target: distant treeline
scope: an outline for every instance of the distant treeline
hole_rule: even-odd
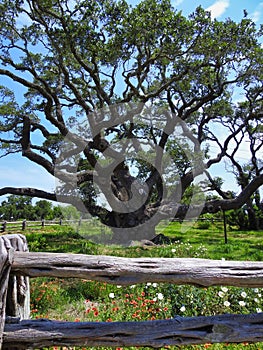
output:
[[[7,199],[1,203],[0,208],[0,221],[15,221],[21,219],[34,221],[35,220],[43,220],[41,219],[51,220],[58,219],[62,217],[66,219],[80,219],[80,214],[75,207],[71,206],[64,207],[51,204],[52,202],[45,200],[40,200],[33,204],[31,197],[25,196],[10,195]]]

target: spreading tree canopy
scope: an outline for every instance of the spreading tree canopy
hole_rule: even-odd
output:
[[[132,7],[124,0],[0,0],[0,76],[5,77],[0,87],[0,143],[2,156],[18,153],[42,167],[58,180],[56,191],[52,193],[34,188],[19,188],[7,187],[0,189],[0,194],[26,195],[74,204],[79,209],[90,213],[112,228],[118,238],[134,235],[138,238],[146,238],[153,234],[155,225],[163,218],[194,216],[201,213],[238,208],[244,205],[263,183],[262,164],[258,155],[262,146],[263,51],[260,44],[261,32],[247,16],[238,23],[230,19],[223,21],[213,20],[208,12],[199,7],[188,18],[172,7],[169,0],[144,0]],[[226,192],[221,189],[222,181],[210,175],[213,166],[228,160],[238,172],[238,152],[246,140],[252,176],[243,178],[239,193]],[[219,198],[207,201],[197,190],[209,189],[217,191]],[[206,180],[199,178],[204,173]]]

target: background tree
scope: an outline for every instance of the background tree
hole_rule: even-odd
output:
[[[25,196],[20,196],[12,195],[14,196],[9,196],[7,200],[2,202],[0,207],[0,211],[1,219],[4,220],[12,220],[23,219],[27,218],[32,220],[36,218],[35,217],[32,202],[32,198]]]
[[[210,14],[199,8],[187,18],[172,8],[169,0],[144,0],[132,8],[125,1],[101,0],[85,0],[74,2],[67,0],[24,0],[18,1],[2,0],[0,10],[0,34],[1,56],[0,75],[7,77],[23,89],[24,97],[18,97],[6,86],[1,86],[0,125],[0,137],[2,155],[20,153],[29,160],[43,167],[47,172],[60,180],[58,195],[33,188],[4,188],[0,190],[0,196],[9,193],[63,201],[84,208],[113,228],[117,236],[134,233],[136,237],[153,236],[156,223],[161,219],[173,215],[183,218],[192,209],[192,214],[199,212],[198,205],[181,203],[181,197],[205,168],[207,172],[226,158],[236,161],[236,156],[231,150],[234,141],[237,150],[241,144],[238,140],[250,140],[249,131],[262,121],[262,49],[259,42],[261,33],[247,17],[237,23],[229,19],[223,22],[211,19]],[[203,208],[203,212],[214,212],[241,207],[263,183],[262,171],[261,167],[234,198],[225,197],[207,202]],[[236,87],[239,91],[246,107],[245,113],[232,97],[232,92]],[[165,177],[159,170],[166,166],[174,191],[164,185]],[[139,156],[144,163],[144,182],[137,176],[134,167],[140,170],[140,161],[135,161]],[[208,148],[215,145],[218,154],[214,157]],[[182,148],[184,144],[192,151],[183,156]],[[101,206],[102,193],[107,201],[107,206]],[[130,205],[133,201],[143,203],[138,207]],[[257,144],[258,152],[262,145],[261,141]],[[178,168],[177,155],[181,161]],[[121,210],[126,206],[128,211]]]
[[[0,216],[1,220],[17,220],[21,219],[32,220],[37,220],[44,219],[51,220],[55,218],[60,218],[62,215],[61,207],[57,206],[53,206],[51,202],[44,200],[37,201],[34,205],[32,202],[32,198],[28,196],[10,195],[6,200],[1,202],[0,209]]]

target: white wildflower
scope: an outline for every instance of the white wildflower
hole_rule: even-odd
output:
[[[245,303],[242,299],[242,301],[239,301],[239,305],[241,306],[245,306],[246,305],[246,301]]]
[[[245,298],[247,297],[247,293],[246,292],[242,292],[241,295],[244,299]]]
[[[219,297],[223,298],[225,295],[225,293],[223,291],[219,291],[218,293]]]
[[[224,306],[229,307],[231,305],[229,301],[224,301]]]
[[[112,292],[110,293],[109,294],[109,298],[114,298],[115,296],[116,295]]]
[[[157,297],[159,300],[163,300],[164,298],[163,294],[162,293],[158,293],[157,296]]]
[[[182,306],[180,309],[181,312],[185,312],[186,310],[185,306]]]
[[[225,294],[228,290],[228,288],[226,287],[221,287],[221,289]]]
[[[256,312],[259,313],[263,312],[262,311],[262,309],[260,308],[256,308]]]

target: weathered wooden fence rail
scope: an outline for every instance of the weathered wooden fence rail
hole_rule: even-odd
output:
[[[155,258],[124,258],[108,256],[98,256],[73,254],[37,253],[29,252],[15,245],[16,240],[7,244],[10,235],[0,237],[1,257],[1,285],[0,294],[2,305],[0,317],[1,333],[3,341],[2,349],[38,349],[50,346],[111,346],[115,347],[132,346],[141,346],[160,347],[168,345],[177,345],[228,342],[254,342],[263,341],[263,313],[246,315],[223,315],[195,317],[177,317],[167,320],[132,322],[79,322],[75,323],[44,320],[23,320],[13,323],[5,320],[5,310],[6,281],[10,272],[10,276],[14,276],[18,279],[27,276],[34,277],[38,276],[77,277],[116,284],[125,285],[146,282],[165,282],[179,284],[192,284],[201,286],[228,285],[247,287],[263,287],[263,262],[216,261],[203,259]],[[18,241],[23,241],[23,236],[19,235]]]
[[[202,286],[223,285],[227,285],[247,287],[263,287],[263,262],[246,262],[184,258],[126,258],[111,256],[100,256],[76,254],[53,253],[15,252],[12,267],[12,272],[17,275],[26,275],[32,277],[44,276],[63,277],[77,277],[86,279],[106,282],[119,285],[126,285],[147,282],[164,282],[178,284],[192,284]]]

